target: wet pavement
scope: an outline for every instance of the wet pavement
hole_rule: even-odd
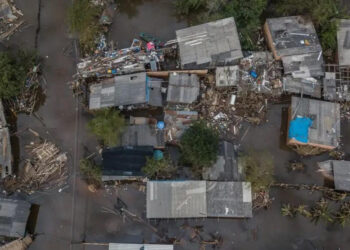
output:
[[[154,243],[160,240],[156,233],[144,224],[131,221],[124,222],[120,216],[104,212],[105,208],[112,209],[118,196],[126,203],[130,212],[145,217],[145,194],[134,185],[107,189],[92,193],[88,191],[76,168],[78,161],[84,153],[84,149],[95,150],[96,140],[86,132],[86,122],[90,117],[78,104],[67,85],[75,71],[76,56],[74,43],[68,33],[65,21],[66,9],[71,1],[55,0],[16,0],[18,6],[24,13],[28,25],[20,32],[15,34],[6,44],[12,46],[33,49],[37,47],[39,53],[44,59],[44,73],[47,83],[46,101],[34,118],[23,114],[18,117],[17,131],[23,131],[27,128],[32,128],[48,139],[52,140],[68,153],[71,176],[66,189],[61,192],[37,193],[27,199],[32,202],[40,205],[39,215],[36,227],[37,237],[29,250],[106,249],[106,246],[85,245],[81,242],[92,243],[125,242],[140,243],[144,241]],[[302,204],[311,204],[320,198],[318,193],[310,194],[305,191],[285,191],[273,188],[272,195],[275,199],[270,209],[258,211],[251,220],[220,219],[172,220],[149,221],[163,234],[173,237],[188,237],[179,227],[184,224],[195,225],[203,225],[205,231],[223,236],[223,246],[219,249],[265,249],[269,250],[292,249],[347,249],[350,242],[350,231],[348,227],[343,229],[337,226],[328,226],[321,222],[316,225],[301,217],[290,219],[280,216],[281,203]],[[186,26],[186,22],[179,22],[173,13],[173,0],[122,0],[120,13],[115,17],[110,37],[118,41],[119,47],[129,46],[132,39],[140,32],[150,32],[161,39],[167,40],[175,38],[175,30]],[[305,172],[288,172],[287,165],[289,160],[301,158],[292,151],[284,149],[281,144],[282,104],[269,107],[268,118],[269,122],[259,127],[250,127],[246,137],[240,142],[242,149],[254,148],[258,150],[267,150],[273,155],[275,162],[276,180],[280,182],[293,183],[310,183],[323,184],[323,179],[316,172],[316,162],[327,158],[327,155],[302,158],[307,167]],[[350,153],[350,124],[344,121],[342,130],[345,152]],[[174,248],[180,250],[190,250],[199,249],[198,242],[183,241]],[[19,133],[21,159],[24,159],[23,145],[33,140],[28,132]],[[70,56],[63,53],[64,48],[69,48],[73,52]]]

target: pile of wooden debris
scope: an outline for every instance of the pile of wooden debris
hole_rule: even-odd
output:
[[[30,194],[36,191],[43,191],[59,187],[65,184],[68,175],[68,171],[66,163],[67,159],[66,153],[62,153],[58,147],[51,142],[44,141],[40,143],[34,143],[27,146],[27,148],[30,158],[26,160],[23,172],[18,179],[11,178],[5,181],[6,190],[10,191],[20,190]]]
[[[15,7],[13,0],[0,0],[0,41],[1,41],[10,37],[24,22],[23,18],[23,13]]]

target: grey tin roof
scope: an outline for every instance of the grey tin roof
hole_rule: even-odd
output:
[[[172,250],[174,249],[173,245],[154,244],[136,244],[118,243],[109,243],[109,250]]]
[[[317,34],[313,25],[311,21],[306,21],[303,17],[299,16],[290,16],[288,17],[270,18],[266,21],[273,40],[273,44],[275,48],[278,55],[282,57],[284,56],[305,54],[314,53],[319,53],[322,49],[318,39]]]
[[[225,141],[221,141],[219,145],[219,150],[216,163],[212,166],[206,169],[203,174],[203,179],[207,180],[216,181],[240,181],[242,176],[242,171],[238,167],[237,161],[237,157],[234,146],[232,143]]]
[[[294,78],[290,76],[285,76],[287,77],[283,77],[283,91],[291,93],[301,94],[310,96],[318,98],[321,98],[321,87],[322,83],[321,81],[314,78]]]
[[[332,163],[333,168],[334,178],[335,189],[337,190],[350,191],[350,161],[337,161],[333,160]]]
[[[323,59],[321,52],[317,53],[313,53],[296,55],[286,56],[282,57],[283,66],[284,70],[284,74],[291,74],[295,78],[307,78],[312,77],[319,78],[324,76]]]
[[[237,182],[223,182],[201,181],[147,181],[147,218],[183,218],[206,217],[252,217],[251,188],[249,183]]]
[[[131,125],[127,126],[121,137],[121,145],[124,146],[152,146],[157,148],[158,147],[164,147],[165,143],[164,130],[162,130],[156,129],[156,125],[145,124],[141,124],[143,125]]]
[[[146,90],[146,77],[147,79],[146,73],[136,73],[138,74],[115,76],[117,77],[106,79],[102,83],[96,84],[90,86],[90,98],[89,109],[98,109],[108,107],[143,104],[147,103],[149,99]]]
[[[199,93],[199,80],[197,75],[195,74],[179,73],[171,73],[169,79],[169,84],[167,92],[167,102],[172,103],[177,103],[188,104],[192,103],[197,100]]]
[[[22,200],[17,200],[4,198],[0,198],[0,235],[10,237],[22,237],[25,235],[25,231],[31,205],[27,202]]]
[[[339,65],[342,66],[350,66],[350,20],[346,19],[341,19],[340,22],[339,28],[337,33],[338,49],[338,55]]]
[[[2,101],[0,101],[0,153],[0,165],[1,177],[3,178],[7,176],[12,174],[12,153],[10,139],[10,135],[9,130],[7,127],[6,119],[5,118],[4,109],[2,103]]]
[[[313,123],[309,130],[309,143],[322,145],[330,147],[338,147],[340,138],[340,106],[338,103],[334,103],[323,101],[297,97],[293,96],[292,99],[291,110],[291,114],[297,116],[308,117],[313,119]]]
[[[223,19],[195,26],[190,27],[176,31],[177,40],[179,45],[179,51],[182,68],[205,68],[228,64],[232,63],[243,56],[235,22],[233,17]]]
[[[182,218],[203,217],[207,217],[206,196],[206,185],[205,181],[147,181],[147,218]]]
[[[252,217],[252,201],[251,184],[247,182],[221,182],[207,181],[207,211],[208,217],[230,217],[241,218]]]

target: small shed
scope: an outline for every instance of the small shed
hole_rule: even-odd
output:
[[[15,238],[24,237],[26,232],[27,221],[30,213],[31,204],[23,200],[12,199],[6,198],[0,198],[0,236]]]
[[[169,83],[167,93],[167,102],[169,103],[186,104],[190,104],[196,101],[198,97],[199,93],[199,79],[197,75],[196,74],[178,73],[171,73],[169,77]]]
[[[164,130],[157,129],[155,125],[145,124],[141,124],[139,125],[131,125],[127,126],[121,137],[121,145],[124,146],[152,146],[155,148],[164,148],[165,146],[165,139]]]
[[[350,161],[336,160],[330,160],[318,163],[318,165],[320,169],[319,171],[323,173],[326,177],[334,180],[334,185],[336,190],[346,191],[350,191]]]
[[[340,66],[349,66],[350,68],[350,20],[348,19],[341,19],[340,22],[339,28],[337,33],[338,49],[338,61]]]
[[[138,244],[120,243],[109,243],[109,250],[173,250],[174,248],[174,246],[172,245],[158,244]]]
[[[91,85],[90,88],[90,95],[89,106],[90,110],[111,107],[147,105],[162,106],[161,82],[152,80],[144,72],[135,74],[117,76],[113,78],[109,78],[100,83]]]
[[[248,182],[223,182],[207,181],[207,213],[208,217],[219,217],[242,218],[248,218],[252,217],[252,199],[251,184]]]
[[[228,217],[235,218],[252,217],[252,200],[250,183],[234,182],[195,181],[147,181],[147,218],[193,218],[216,217]]]
[[[240,79],[239,69],[240,70],[238,65],[233,65],[235,66],[227,66],[217,67],[216,70],[216,87],[226,87],[237,86],[238,83]]]
[[[0,101],[0,151],[1,149],[0,158],[0,164],[1,178],[5,178],[7,176],[12,174],[12,153],[10,139],[10,135],[9,131],[5,117],[3,105],[1,99]]]
[[[307,145],[327,150],[331,150],[339,146],[340,136],[340,104],[329,102],[297,97],[293,96],[289,112],[288,125],[288,136],[287,145]],[[312,122],[309,123],[302,123],[302,118],[308,119]],[[300,124],[297,120],[301,120]],[[297,139],[299,138],[305,138],[303,139]]]
[[[242,177],[242,169],[239,169],[237,161],[237,154],[235,150],[235,146],[231,143],[227,141],[221,141],[219,144],[219,148],[218,152],[217,161],[210,167],[205,169],[203,173],[203,179],[213,181],[241,181]]]
[[[141,169],[145,166],[147,157],[153,157],[153,146],[125,146],[123,147],[119,147],[104,149],[102,153],[102,181],[133,179],[142,178],[144,175]]]
[[[206,197],[206,185],[205,181],[147,181],[147,218],[184,218],[205,217],[207,216]]]
[[[322,50],[317,34],[312,22],[307,20],[300,16],[290,16],[286,17],[272,18],[267,19],[264,25],[264,30],[268,45],[272,52],[276,60],[280,60],[286,56],[290,56],[306,54],[310,54],[314,53],[319,54]]]
[[[212,68],[216,66],[231,65],[243,56],[234,17],[231,17],[203,24],[182,29],[176,31],[176,35],[179,48],[179,55],[181,63],[181,67],[184,69],[191,69]]]

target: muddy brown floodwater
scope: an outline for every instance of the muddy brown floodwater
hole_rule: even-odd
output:
[[[32,49],[37,47],[39,53],[44,59],[44,74],[47,81],[46,100],[36,113],[36,117],[24,115],[18,116],[17,131],[23,131],[30,127],[39,132],[42,136],[55,142],[69,155],[69,166],[72,174],[66,188],[61,192],[38,193],[27,198],[30,202],[40,205],[36,229],[37,237],[29,250],[108,249],[104,246],[99,247],[81,244],[85,242],[129,242],[133,243],[150,242],[154,243],[159,242],[159,237],[145,225],[128,221],[124,222],[119,216],[103,212],[103,208],[113,208],[118,197],[124,201],[131,212],[145,217],[145,194],[133,185],[90,193],[76,170],[77,160],[83,156],[85,149],[95,151],[96,139],[86,132],[86,123],[90,117],[76,102],[66,84],[75,72],[76,58],[73,41],[68,34],[65,22],[67,6],[72,2],[68,0],[14,0],[25,15],[26,24],[22,32],[16,33],[5,45]],[[251,220],[224,219],[172,220],[150,221],[159,231],[169,237],[178,237],[184,234],[180,228],[182,224],[203,225],[204,231],[223,236],[223,244],[220,249],[278,250],[337,249],[349,249],[350,237],[349,227],[342,228],[338,226],[326,225],[321,222],[316,225],[301,217],[290,219],[280,216],[281,203],[302,204],[311,204],[321,198],[318,193],[311,194],[304,191],[285,191],[273,188],[271,196],[275,199],[270,209],[258,211]],[[114,20],[109,38],[118,41],[120,48],[129,46],[133,38],[141,32],[149,32],[164,40],[175,39],[175,30],[186,26],[186,22],[179,21],[174,14],[174,0],[119,0],[120,9]],[[243,141],[239,142],[242,149],[252,148],[268,150],[274,157],[276,168],[276,180],[280,182],[297,183],[310,183],[323,184],[323,179],[316,172],[316,161],[327,159],[327,155],[302,158],[307,167],[306,172],[287,172],[287,161],[301,158],[293,152],[281,147],[282,105],[269,106],[268,116],[269,122],[258,127],[252,126]],[[342,132],[345,152],[350,153],[350,124],[344,121],[342,125]],[[24,132],[18,134],[20,146],[20,159],[24,158],[23,146],[31,141],[30,134]],[[174,248],[178,250],[199,250],[198,241],[186,241]],[[68,48],[74,52],[70,55],[63,53]]]

